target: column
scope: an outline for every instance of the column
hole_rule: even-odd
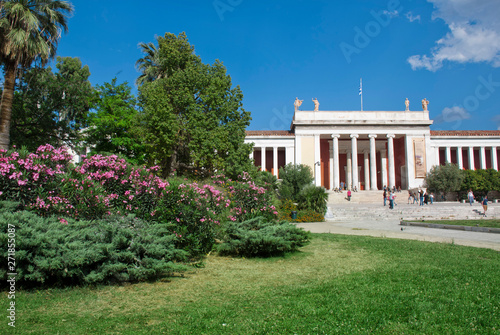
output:
[[[347,151],[347,162],[346,167],[347,171],[346,172],[346,182],[347,186],[346,187],[347,189],[351,189],[352,187],[352,167],[351,152]]]
[[[266,147],[261,147],[261,171],[266,171]]]
[[[249,155],[249,159],[252,160],[254,159],[254,150],[256,149],[252,148],[252,150],[250,154]]]
[[[320,160],[321,162],[320,153],[320,135],[318,135],[320,134],[314,135],[314,151],[315,149],[314,156],[314,166],[315,176],[314,174],[315,180],[315,185],[317,186],[321,186],[321,169]]]
[[[278,147],[273,147],[273,172],[274,176],[278,177]]]
[[[480,169],[486,169],[486,163],[485,148],[486,147],[482,146],[480,148]]]
[[[449,164],[450,162],[451,164],[451,148],[450,146],[446,146],[445,149],[445,162]]]
[[[358,135],[356,134],[352,134],[350,135],[351,139],[352,159],[352,185],[353,189],[355,186],[359,191],[359,182],[358,167],[357,146],[357,141]]]
[[[383,187],[384,185],[386,186],[388,185],[387,178],[387,150],[384,149],[380,151],[381,153],[381,166],[382,182]]]
[[[497,152],[497,147],[492,147],[491,150],[491,154],[492,168],[498,171],[498,167]]]
[[[370,177],[371,181],[370,186],[371,186],[370,190],[377,190],[377,180],[376,159],[376,149],[375,138],[378,136],[374,134],[370,134],[369,136],[370,140]]]
[[[335,134],[331,136],[333,140],[333,162],[332,167],[333,179],[332,177],[333,183],[333,188],[340,188],[340,179],[339,158],[339,147],[338,140],[340,136],[341,135]]]
[[[288,147],[286,148],[285,157],[285,163],[288,164],[294,164],[295,162],[294,156],[294,152],[295,148],[293,147]]]
[[[389,183],[389,187],[391,188],[395,186],[395,166],[394,147],[393,140],[395,136],[394,134],[389,134],[387,135],[388,141],[388,167]]]
[[[457,148],[457,158],[458,168],[462,170],[463,168],[463,162],[462,151],[462,147],[460,146],[458,147]]]
[[[333,141],[328,141],[329,145],[329,187],[330,191],[334,189],[333,172],[333,160],[334,162],[333,155]]]
[[[369,167],[370,169],[369,155],[369,151],[364,151],[364,182],[365,186],[364,188],[365,190],[369,190],[370,188],[370,174]]]
[[[470,170],[475,170],[474,159],[474,148],[472,147],[468,147],[468,151],[469,167]]]

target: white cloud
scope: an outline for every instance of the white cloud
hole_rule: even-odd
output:
[[[464,107],[460,106],[453,106],[452,108],[448,107],[444,108],[441,114],[434,118],[435,124],[446,123],[454,123],[454,128],[458,128],[463,120],[470,119],[471,115]]]
[[[497,124],[497,129],[500,130],[500,115],[497,115],[493,117],[492,120],[493,121]]]
[[[412,16],[414,15],[410,12],[407,12],[405,15],[407,19],[411,22],[418,21],[422,20],[421,19],[420,15]]]
[[[500,67],[500,19],[500,2],[496,0],[429,0],[436,9],[433,15],[434,19],[443,19],[451,31],[436,42],[436,46],[430,51],[431,55],[413,55],[407,59],[413,70],[424,68],[431,71],[435,71],[442,67],[444,61],[448,61],[461,63],[474,62],[486,62],[495,67]]]

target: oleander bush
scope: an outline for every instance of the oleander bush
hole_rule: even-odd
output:
[[[258,217],[240,222],[228,222],[224,227],[224,234],[222,238],[222,243],[218,245],[218,252],[222,255],[227,255],[249,257],[266,257],[283,255],[286,253],[295,251],[299,248],[309,243],[309,233],[285,221],[280,222],[270,221],[263,217]]]
[[[26,211],[10,212],[3,210],[0,214],[0,260],[1,264],[0,277],[4,284],[11,269],[7,269],[7,239],[12,237],[7,235],[8,227],[15,226],[15,262],[16,282],[25,287],[34,286],[59,286],[143,281],[161,278],[185,270],[186,266],[179,263],[186,259],[186,252],[175,247],[177,237],[170,232],[170,227],[166,224],[152,224],[130,216],[115,216],[96,221],[90,221],[59,218],[55,216],[41,217],[32,212]]]
[[[230,202],[229,210],[230,210],[229,220],[234,222],[239,221],[244,221],[253,218],[262,216],[269,220],[276,220],[278,217],[278,212],[274,203],[274,199],[271,192],[267,192],[265,188],[257,185],[248,173],[244,172],[238,176],[238,180],[232,180],[227,178],[223,175],[214,176],[214,182],[222,187],[225,191]]]

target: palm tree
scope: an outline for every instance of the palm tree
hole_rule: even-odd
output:
[[[161,73],[159,61],[159,51],[153,42],[146,43],[142,42],[138,45],[145,56],[136,61],[137,68],[142,74],[137,78],[136,83],[139,86],[147,82],[151,82],[161,77]]]
[[[9,136],[11,115],[15,84],[16,72],[19,66],[29,67],[36,59],[43,65],[55,56],[58,42],[62,31],[67,32],[67,20],[73,9],[72,5],[68,1],[52,0],[12,0],[8,1],[0,1],[0,59],[5,69],[4,84],[0,109],[0,149],[8,149],[10,140]]]

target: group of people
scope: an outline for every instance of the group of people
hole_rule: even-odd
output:
[[[434,194],[432,193],[428,194],[425,190],[419,189],[417,193],[416,191],[415,193],[410,190],[407,192],[409,193],[408,198],[408,204],[418,204],[421,206],[428,205],[430,201],[430,204],[433,204],[434,198]]]
[[[481,202],[484,212],[484,217],[486,217],[487,210],[488,204],[488,198],[486,194],[482,199]],[[470,189],[467,195],[467,197],[471,206],[472,206],[473,203],[475,199],[472,189]]]
[[[397,204],[395,201],[396,196],[395,195],[396,191],[396,187],[394,187],[391,189],[386,187],[386,185],[384,185],[383,190],[384,206],[388,205],[387,204],[387,200],[389,200],[389,209],[393,209]]]

